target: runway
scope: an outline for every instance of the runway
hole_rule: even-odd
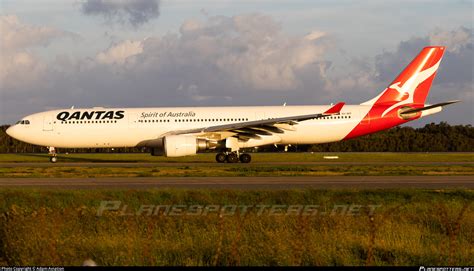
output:
[[[69,189],[85,189],[120,188],[137,189],[160,188],[219,189],[292,189],[303,188],[326,189],[340,188],[357,189],[391,189],[410,188],[443,189],[457,188],[474,189],[474,176],[323,176],[321,177],[164,177],[156,178],[150,177],[118,178],[0,178],[0,188],[19,188],[23,187],[38,188]]]

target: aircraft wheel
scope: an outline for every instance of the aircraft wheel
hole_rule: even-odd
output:
[[[222,153],[217,153],[216,156],[216,161],[219,163],[225,163],[227,159],[227,158],[226,154],[221,152]]]
[[[227,162],[231,163],[235,163],[239,162],[239,158],[237,154],[233,152],[231,154],[230,152],[227,156]]]
[[[245,154],[241,154],[239,158],[242,164],[243,163],[249,163],[251,160],[251,155],[244,153]]]
[[[58,159],[57,158],[56,156],[52,156],[51,158],[50,156],[50,162],[52,163],[56,163]]]

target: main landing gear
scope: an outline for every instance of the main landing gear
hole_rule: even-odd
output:
[[[50,158],[50,162],[52,163],[56,163],[58,159],[57,157],[57,153],[56,152],[55,147],[48,147]]]
[[[238,163],[239,161],[242,163],[248,163],[251,161],[251,157],[250,155],[246,153],[240,154],[237,152],[230,152],[224,153],[226,152],[221,152],[216,154],[216,161],[219,163],[226,163],[224,162],[232,163]]]

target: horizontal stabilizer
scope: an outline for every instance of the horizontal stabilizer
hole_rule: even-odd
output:
[[[432,105],[426,106],[427,107],[409,109],[400,113],[401,115],[406,114],[410,114],[419,112],[427,110],[438,107],[440,107],[452,104],[459,102],[461,101],[459,100],[455,100],[453,101],[449,101]]]

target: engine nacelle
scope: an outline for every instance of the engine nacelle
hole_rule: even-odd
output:
[[[163,145],[164,155],[167,157],[178,157],[182,156],[195,155],[199,151],[215,148],[216,144],[210,141],[205,139],[197,138],[195,136],[179,135],[170,135],[172,136],[167,136],[163,138]]]
[[[163,148],[155,147],[156,148],[151,148],[150,150],[150,154],[153,156],[163,156],[164,154]]]

